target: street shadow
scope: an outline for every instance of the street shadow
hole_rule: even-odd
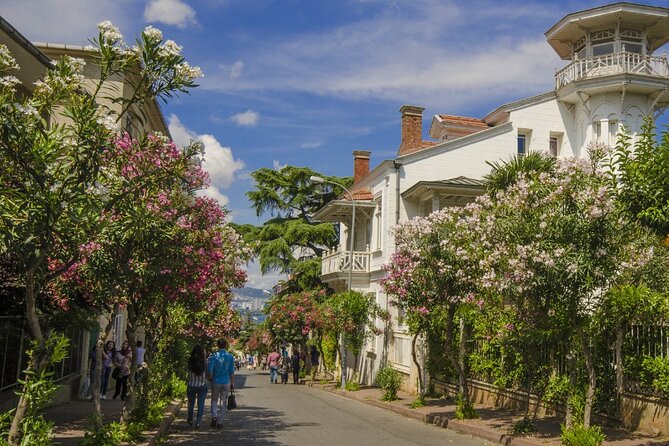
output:
[[[206,422],[200,429],[195,429],[181,421],[175,422],[170,430],[170,444],[214,445],[225,444],[231,444],[239,446],[257,446],[264,445],[273,446],[285,444],[278,440],[276,434],[294,427],[305,426],[318,426],[320,423],[286,423],[280,419],[285,414],[277,411],[255,406],[242,406],[227,413],[221,429],[211,429]]]

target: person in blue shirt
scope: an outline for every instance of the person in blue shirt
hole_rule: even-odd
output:
[[[232,355],[226,351],[227,341],[223,339],[217,340],[218,351],[210,355],[208,362],[208,375],[212,384],[211,405],[211,413],[212,417],[211,426],[213,428],[222,426],[222,421],[225,414],[228,392],[234,388],[234,359]]]

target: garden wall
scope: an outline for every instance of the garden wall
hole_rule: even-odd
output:
[[[658,435],[669,436],[669,401],[653,397],[630,394],[625,394],[622,398],[623,412],[622,416],[624,425],[630,429],[636,430]]]
[[[608,416],[598,415],[594,416],[596,424],[611,425],[622,424],[631,430],[644,432],[655,435],[669,436],[669,401],[639,395],[627,394],[623,396],[623,408],[622,421]],[[469,380],[472,401],[487,407],[500,407],[517,411],[524,411],[527,404],[527,394],[509,389],[499,389],[491,384],[479,381]],[[539,401],[535,395],[530,395],[530,413],[536,410],[539,416],[563,415],[563,410],[547,406]],[[432,380],[436,391],[452,396],[457,395],[457,386],[436,380]]]

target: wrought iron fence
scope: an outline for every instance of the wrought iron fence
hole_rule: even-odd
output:
[[[30,344],[30,340],[24,318],[9,316],[0,316],[0,348],[2,353],[0,357],[0,392],[15,388],[27,364],[27,356],[26,352]],[[86,354],[87,346],[83,344],[85,332],[82,328],[75,326],[69,326],[60,331],[70,340],[67,358],[59,364],[54,365],[54,377],[55,381],[61,381],[79,373],[82,356]]]

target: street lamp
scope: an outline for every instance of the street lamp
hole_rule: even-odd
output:
[[[349,258],[348,281],[347,287],[348,291],[351,291],[352,283],[352,275],[354,264],[353,260],[354,252],[354,244],[355,212],[355,201],[353,195],[346,187],[339,183],[317,176],[311,176],[310,179],[311,183],[322,184],[327,183],[341,187],[348,194],[351,201],[352,209],[352,215],[351,226],[349,229]],[[346,349],[344,343],[343,331],[340,336],[341,337],[342,355],[342,363],[341,388],[346,389]]]

